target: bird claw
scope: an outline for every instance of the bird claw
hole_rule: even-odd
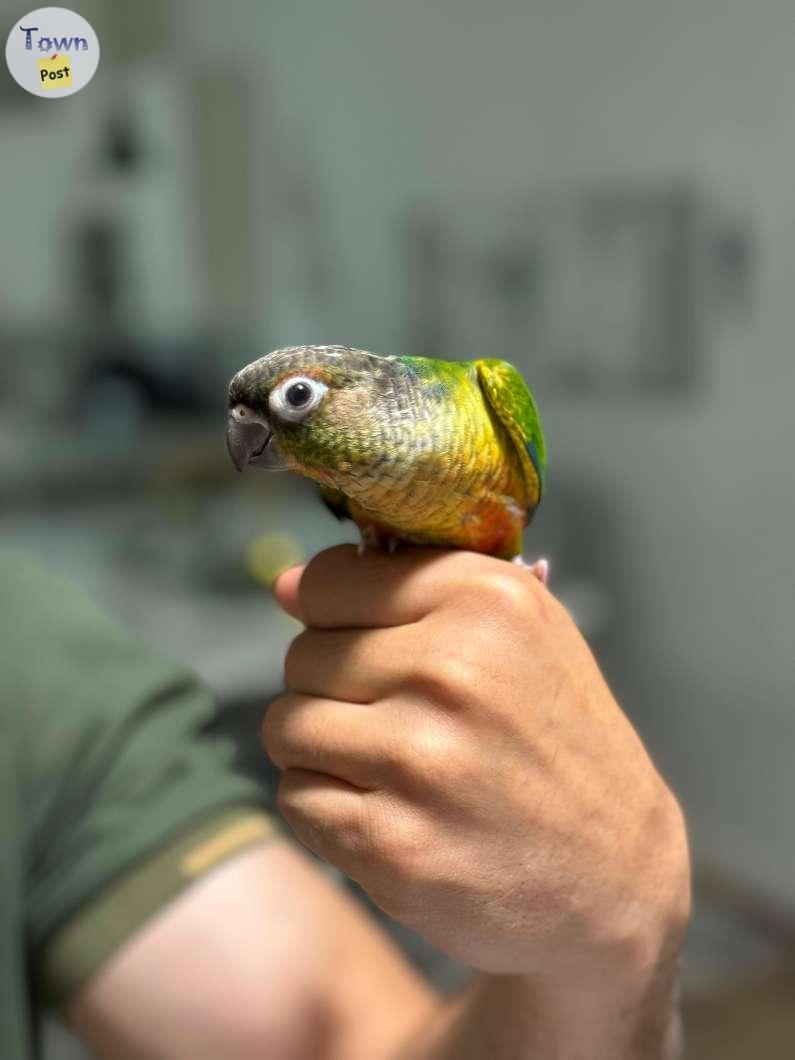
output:
[[[549,574],[549,561],[545,558],[541,558],[531,564],[527,563],[521,555],[518,555],[510,561],[515,565],[530,572],[545,586],[548,584]]]
[[[360,527],[361,539],[357,546],[357,554],[362,557],[368,548],[377,549],[381,547],[384,543],[383,538],[374,526],[364,526]],[[391,543],[393,539],[388,539],[389,546],[389,552],[394,551],[394,547]]]
[[[400,537],[393,535],[388,535],[373,525],[359,526],[361,539],[357,546],[357,554],[362,557],[368,548],[386,550],[390,555],[395,552],[401,543]]]

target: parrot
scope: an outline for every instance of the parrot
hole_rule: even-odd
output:
[[[242,368],[230,381],[228,395],[227,447],[238,471],[249,465],[273,470],[288,469],[317,482],[323,502],[339,519],[352,518],[361,533],[361,549],[417,545],[471,550],[522,564],[522,533],[542,499],[547,451],[535,400],[516,368],[500,359],[453,361],[414,356],[381,355],[345,346],[309,345],[277,349]],[[530,567],[543,583],[549,570],[544,559]]]

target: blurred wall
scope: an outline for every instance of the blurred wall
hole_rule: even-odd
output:
[[[618,511],[627,590],[621,622],[628,665],[615,678],[623,700],[684,797],[700,852],[790,901],[795,868],[791,815],[795,786],[791,762],[795,731],[795,490],[793,486],[793,394],[795,390],[795,161],[792,5],[782,0],[683,0],[663,5],[626,0],[475,3],[471,0],[374,4],[361,0],[322,4],[240,2],[231,7],[206,0],[182,0],[178,46],[195,64],[227,54],[248,73],[251,92],[277,117],[286,142],[303,144],[291,175],[313,184],[324,221],[333,281],[328,299],[270,324],[272,342],[339,341],[385,351],[402,349],[406,340],[406,283],[399,228],[411,206],[424,199],[487,192],[495,197],[561,181],[690,178],[710,197],[744,207],[754,227],[757,259],[752,311],[710,320],[704,332],[702,385],[690,395],[617,401],[541,395],[552,455],[551,489],[558,469],[592,482]],[[279,272],[279,240],[271,245]]]

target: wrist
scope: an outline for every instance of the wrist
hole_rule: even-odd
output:
[[[690,914],[691,896],[689,855],[685,827],[678,805],[671,795],[668,805],[667,827],[660,827],[652,886],[626,902],[610,923],[601,922],[595,939],[567,963],[530,978],[537,1017],[547,1023],[550,1040],[558,1045],[560,1056],[604,1060],[668,1060],[680,1056],[680,1028],[678,986],[680,954]]]
[[[495,1056],[542,1057],[552,1060],[680,1060],[681,1040],[677,990],[677,971],[675,966],[662,966],[634,983],[606,989],[602,983],[589,989],[581,982],[563,985],[538,975],[495,975],[484,973],[458,1002],[456,1013],[447,1013],[447,1031],[430,1051],[405,1055],[462,1060],[482,1058],[487,1047]]]
[[[650,969],[637,970],[634,978],[612,979],[608,970],[602,981],[573,981],[567,984],[535,976],[527,985],[535,1018],[553,1055],[563,1060],[576,1057],[585,1060],[672,1060],[679,1056],[680,1032],[678,974],[678,955]]]

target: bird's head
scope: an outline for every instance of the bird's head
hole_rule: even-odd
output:
[[[275,470],[290,469],[329,484],[339,480],[339,474],[351,470],[352,453],[367,454],[375,416],[384,397],[385,366],[390,359],[340,346],[307,346],[278,349],[243,368],[230,382],[227,440],[230,455],[238,471],[249,465]]]

